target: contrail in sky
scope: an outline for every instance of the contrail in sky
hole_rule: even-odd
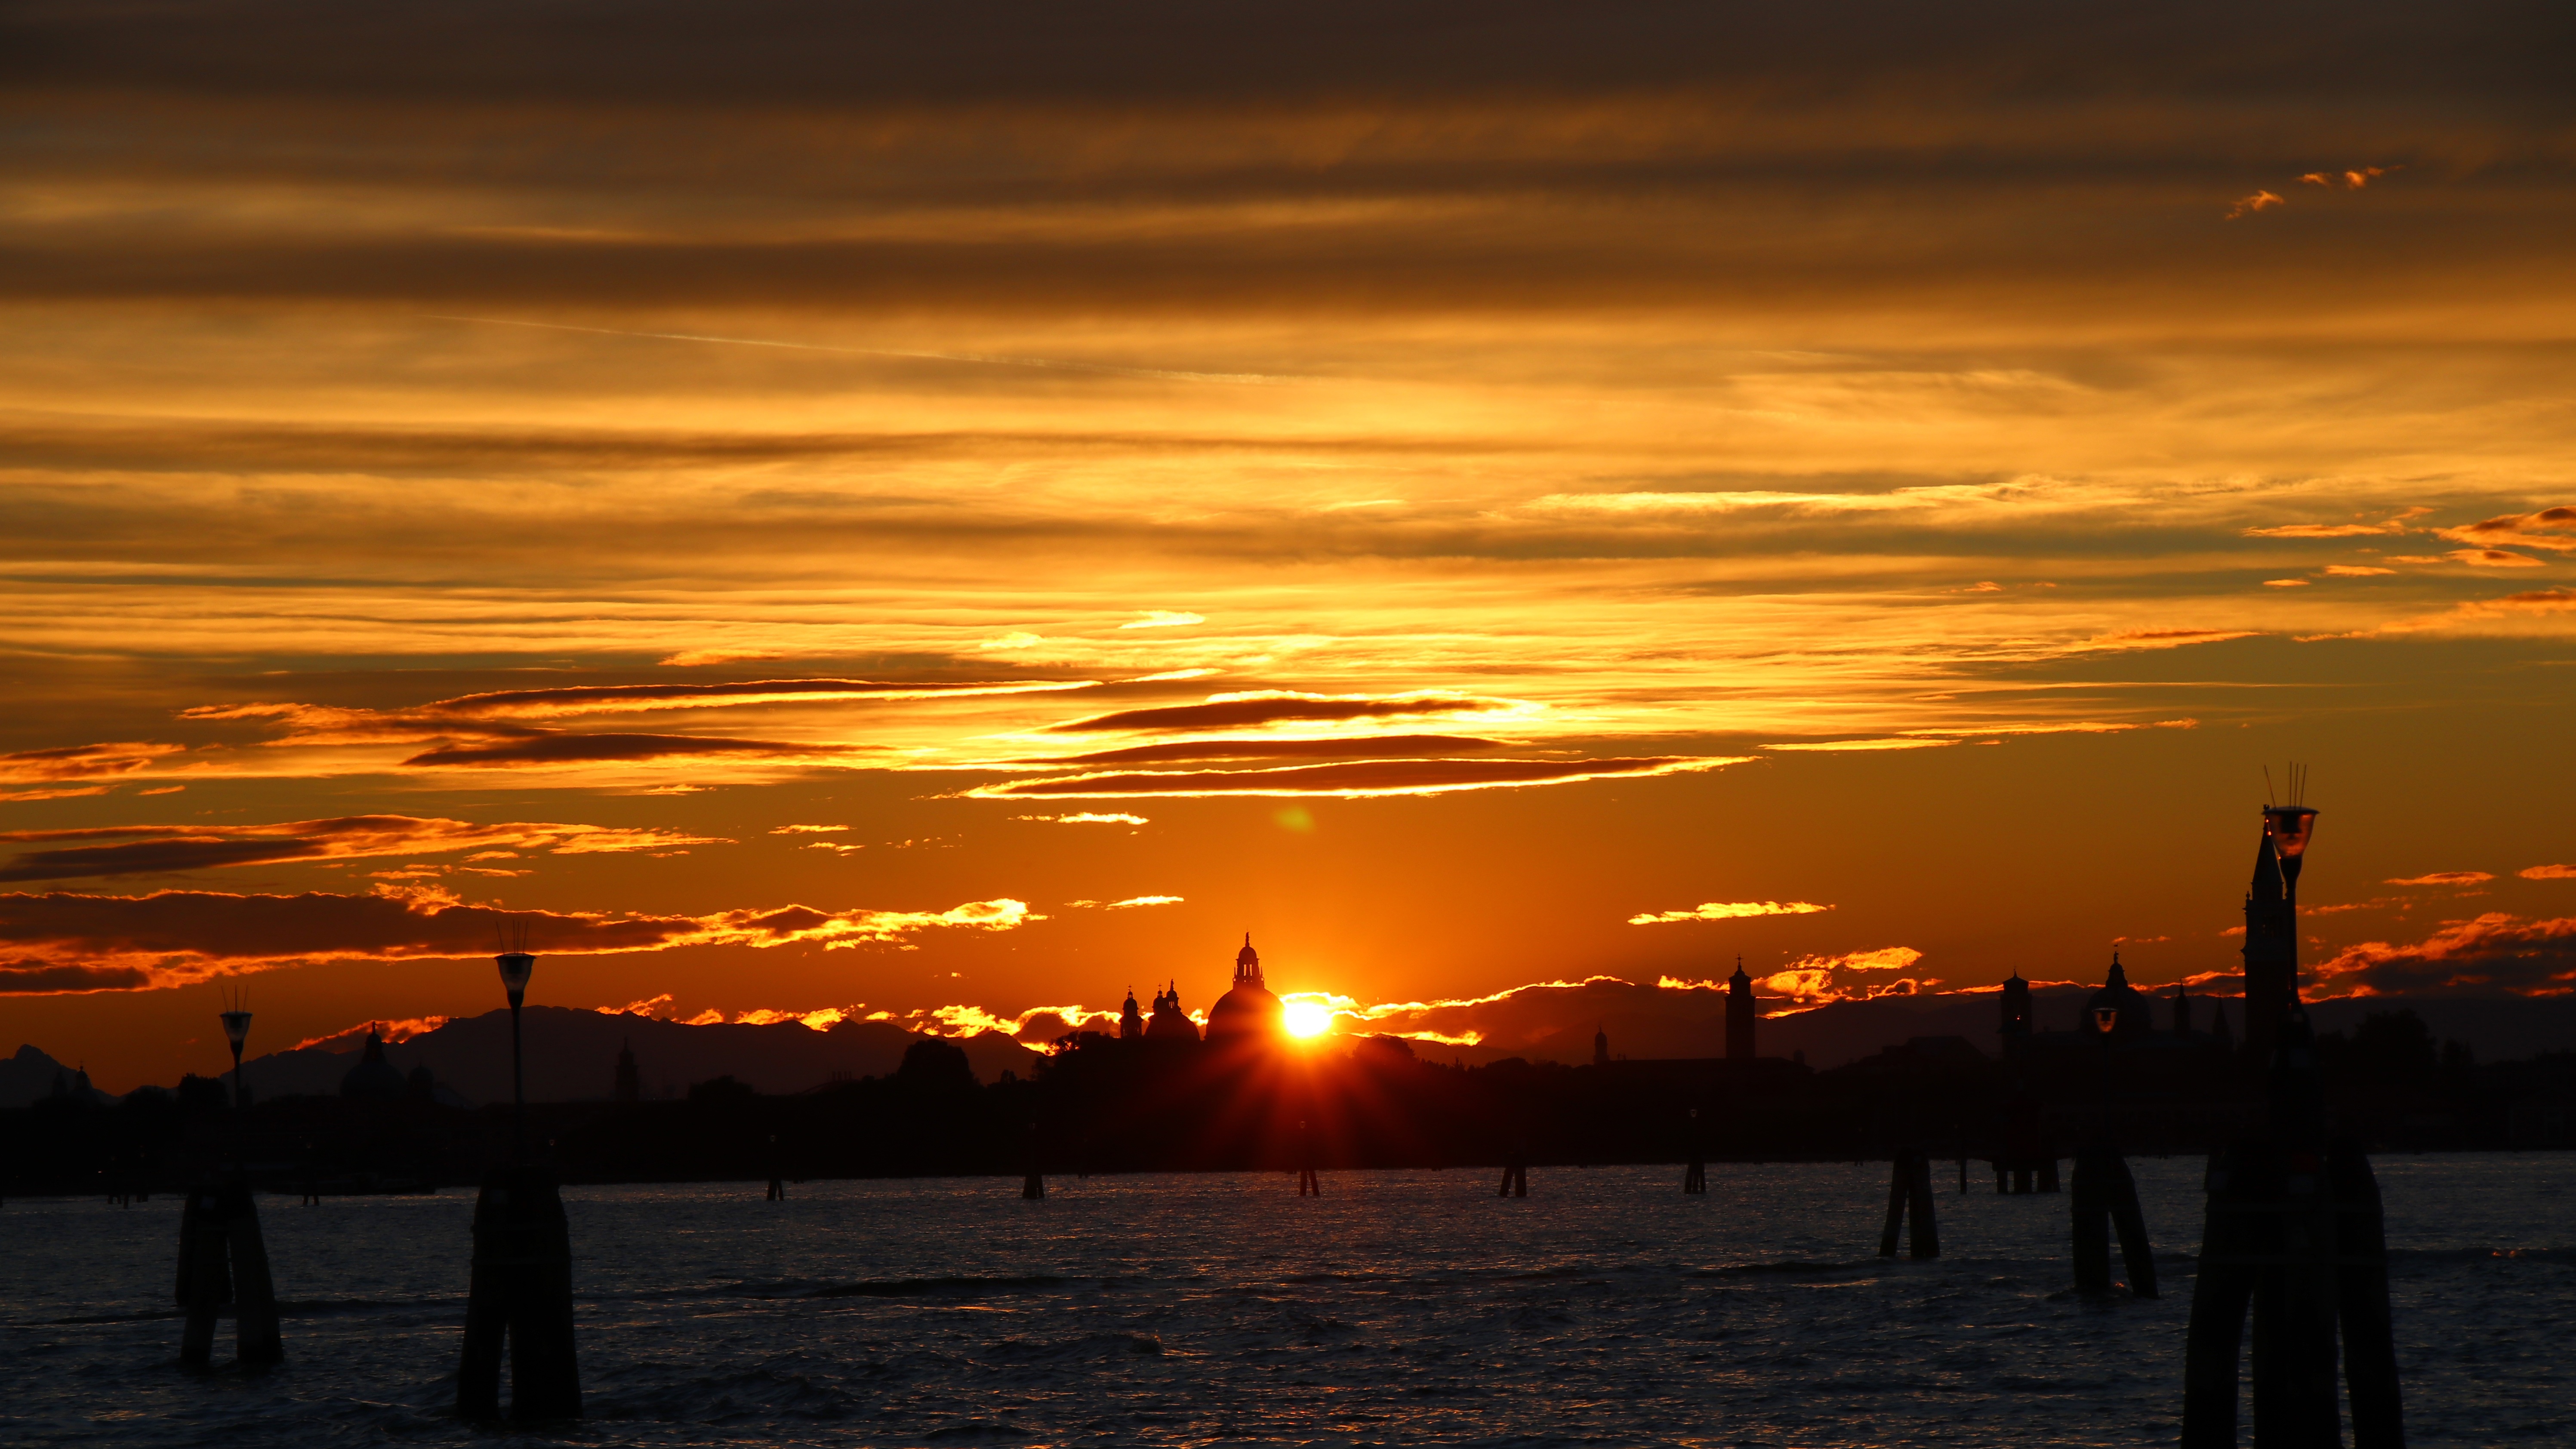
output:
[[[958,363],[1078,371],[1148,379],[1255,384],[1302,381],[1296,377],[1247,373],[1224,373],[1138,368],[1049,359],[864,348],[708,335],[624,330],[520,320],[443,314],[422,314],[430,319],[662,340],[672,340],[897,358],[949,361]]]

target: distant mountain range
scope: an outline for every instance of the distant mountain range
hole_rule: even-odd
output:
[[[794,1022],[692,1026],[653,1018],[557,1007],[529,1006],[523,1020],[528,1097],[533,1101],[608,1100],[613,1094],[618,1053],[631,1042],[646,1097],[679,1095],[691,1084],[727,1074],[769,1095],[802,1091],[841,1077],[886,1076],[897,1070],[906,1049],[924,1037],[884,1022],[851,1021],[820,1032]],[[473,1104],[507,1102],[511,1095],[510,1015],[505,1009],[459,1020],[385,1049],[388,1062],[404,1074],[425,1063],[438,1084]],[[308,1049],[273,1053],[246,1060],[244,1072],[256,1100],[299,1094],[333,1095],[361,1054],[354,1044],[343,1050]],[[0,1062],[0,1106],[22,1106],[50,1091],[58,1063],[34,1047],[22,1047],[17,1058]],[[954,1040],[982,1080],[992,1082],[1006,1069],[1027,1076],[1038,1055],[1004,1034],[986,1033]]]
[[[617,1053],[631,1042],[647,1098],[678,1094],[694,1083],[727,1074],[770,1095],[799,1092],[841,1077],[887,1076],[921,1036],[884,1022],[850,1021],[819,1032],[794,1022],[694,1026],[652,1018],[555,1007],[528,1007],[524,1020],[529,1099],[536,1101],[603,1100],[613,1095]],[[1918,1036],[1960,1036],[1990,1056],[1996,1048],[1998,997],[1990,991],[1844,1002],[1760,1023],[1759,1054],[1784,1058],[1800,1052],[1818,1070],[1841,1065]],[[2369,1012],[2413,1008],[2438,1038],[2464,1040],[2484,1062],[2576,1049],[2576,998],[2377,997],[2319,1003],[2310,1009],[2320,1031],[2349,1030]],[[1592,1060],[1594,1030],[1606,1031],[1613,1056],[1633,1058],[1705,1057],[1723,1052],[1723,1011],[1700,1016],[1640,1012],[1564,1028],[1525,1046],[1415,1044],[1421,1058],[1476,1065],[1511,1056],[1578,1064]],[[387,1049],[388,1062],[403,1073],[425,1063],[440,1086],[472,1103],[506,1102],[510,1095],[509,1016],[504,1010],[455,1021]],[[276,1052],[249,1060],[244,1068],[255,1098],[334,1093],[359,1054],[351,1049]],[[20,1107],[51,1092],[57,1072],[68,1078],[73,1070],[33,1046],[0,1061],[0,1107]],[[1008,1070],[1027,1077],[1039,1054],[998,1032],[954,1040],[984,1082]],[[2032,993],[2041,1030],[2072,1030],[2090,987],[2048,987]],[[2196,1026],[2206,1029],[2216,1008],[2242,1033],[2242,1004],[2235,999],[2194,997]],[[2158,999],[2155,1026],[2170,1028],[2169,1003]]]

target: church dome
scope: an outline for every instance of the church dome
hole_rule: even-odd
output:
[[[2087,1035],[2098,1035],[2094,1014],[2098,1008],[2109,1007],[2118,1011],[2112,1033],[2115,1040],[2125,1042],[2151,1032],[2150,999],[2128,983],[2124,967],[2115,952],[2104,984],[2086,998],[2079,1029]]]
[[[408,1084],[402,1073],[387,1061],[380,1033],[371,1029],[359,1062],[345,1074],[340,1085],[340,1095],[346,1099],[398,1101],[407,1096]]]
[[[1272,1041],[1284,1036],[1284,1009],[1278,998],[1267,990],[1257,952],[1252,948],[1248,933],[1237,960],[1233,986],[1211,1009],[1208,1020],[1209,1041]]]

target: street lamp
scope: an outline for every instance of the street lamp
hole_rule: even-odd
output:
[[[2286,882],[2293,893],[2301,869],[2304,852],[2310,842],[2318,813],[2315,809],[2299,805],[2267,807],[2264,811],[2266,835],[2270,838]]]
[[[252,1020],[252,1013],[246,1010],[234,1009],[221,1012],[220,1017],[234,1063],[235,1088],[234,1103],[237,1114],[244,1109],[244,1087],[241,1066],[245,1040]]]
[[[511,1010],[512,1035],[514,1115],[514,1158],[524,1160],[525,1154],[523,1054],[521,1031],[521,1012],[528,983],[532,974],[535,958],[524,950],[501,953],[495,958]]]
[[[2103,1045],[2102,1103],[2104,1131],[2108,1136],[2112,1115],[2112,1094],[2113,1032],[2120,1013],[2116,1005],[2105,1004],[2093,1007],[2091,1015]]]

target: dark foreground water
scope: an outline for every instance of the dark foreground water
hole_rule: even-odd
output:
[[[1683,1198],[1677,1169],[1534,1170],[1528,1200],[1498,1200],[1485,1172],[1336,1173],[1321,1200],[1299,1200],[1283,1175],[1055,1179],[1049,1201],[1020,1202],[1015,1180],[804,1184],[786,1204],[765,1203],[758,1184],[570,1190],[587,1423],[555,1438],[603,1444],[1985,1444],[2135,1444],[2174,1441],[2201,1163],[2136,1161],[2167,1297],[2091,1304],[2069,1294],[2065,1196],[1956,1195],[1944,1164],[1941,1261],[1918,1264],[1872,1258],[1887,1166],[1713,1166],[1709,1197]],[[0,1444],[301,1445],[492,1440],[450,1414],[466,1279],[470,1192],[426,1198],[261,1203],[286,1318],[287,1366],[263,1376],[181,1370],[170,1306],[178,1200],[121,1210],[91,1201],[34,1200],[0,1206]],[[2576,1158],[2560,1155],[2382,1158],[2410,1439],[2417,1444],[2576,1443]]]

